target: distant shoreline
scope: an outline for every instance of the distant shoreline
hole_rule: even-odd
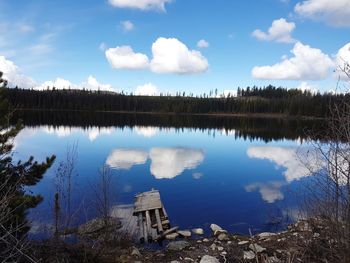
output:
[[[323,117],[303,116],[299,116],[283,114],[273,113],[188,113],[166,112],[151,112],[129,111],[115,111],[93,110],[75,110],[53,109],[16,109],[16,111],[31,111],[54,112],[85,112],[104,113],[127,114],[150,115],[168,115],[173,116],[177,115],[182,116],[200,116],[217,117],[240,118],[251,118],[272,119],[276,119],[297,120],[327,120]]]

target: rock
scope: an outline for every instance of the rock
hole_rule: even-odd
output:
[[[131,258],[129,255],[121,255],[119,258],[118,262],[125,263],[126,263],[130,262]]]
[[[222,233],[218,236],[218,240],[223,241],[223,240],[227,240],[228,238],[227,234],[223,233]]]
[[[269,232],[264,232],[259,234],[258,235],[259,239],[266,239],[272,236],[274,236],[277,234]]]
[[[219,246],[218,245],[217,250],[220,252],[224,250],[224,248],[220,246]]]
[[[254,259],[255,257],[255,253],[251,251],[243,251],[243,258],[249,260]]]
[[[227,241],[227,244],[230,245],[232,244],[232,241]]]
[[[181,262],[174,260],[176,261],[172,261],[169,263],[179,263]]]
[[[260,253],[266,250],[266,248],[264,248],[257,244],[251,244],[250,243],[249,248],[255,252]]]
[[[211,224],[210,227],[213,232],[214,233],[219,230],[223,230],[221,227],[215,224]]]
[[[238,245],[244,245],[249,243],[249,241],[242,241],[238,242]]]
[[[174,242],[170,242],[167,246],[168,251],[169,250],[176,251],[180,251],[190,246],[190,243],[186,241],[172,241]]]
[[[194,228],[196,229],[192,229],[192,232],[195,234],[199,235],[203,235],[204,234],[204,230],[201,228]]]
[[[202,240],[197,240],[197,243],[202,243]]]
[[[206,255],[202,257],[200,261],[200,263],[220,263],[219,260],[214,257],[207,255]]]
[[[136,248],[134,248],[131,253],[132,256],[141,257],[142,257],[142,256],[138,249]]]
[[[169,240],[174,240],[180,235],[177,233],[171,233],[173,234],[169,234],[164,237]]]
[[[221,234],[227,234],[227,231],[222,229],[220,230],[218,230],[214,231],[214,235],[217,236]]]
[[[264,262],[269,263],[279,263],[282,261],[277,258],[273,256],[271,257],[267,257],[266,261]]]
[[[205,238],[204,237],[203,242],[209,242],[209,239]]]
[[[221,255],[227,255],[227,253],[228,252],[224,251],[219,254]]]
[[[187,230],[181,230],[177,232],[178,234],[184,237],[191,237],[191,232]]]
[[[313,234],[313,237],[317,238],[318,236],[319,238],[320,234],[316,232],[316,233]]]
[[[101,235],[101,232],[110,231],[115,232],[115,229],[118,229],[122,227],[121,223],[118,219],[110,217],[106,220],[102,219],[104,218],[99,218],[93,219],[79,226],[77,230],[78,235],[85,236],[97,236]]]
[[[212,244],[210,247],[213,251],[216,250],[216,244]]]
[[[185,261],[193,262],[195,261],[191,258],[187,257],[184,258]]]

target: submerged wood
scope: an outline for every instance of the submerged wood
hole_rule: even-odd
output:
[[[164,238],[168,234],[172,233],[178,229],[176,228],[169,229],[170,223],[167,214],[163,205],[160,198],[160,194],[158,190],[151,190],[151,191],[138,194],[135,197],[135,204],[133,214],[135,216],[138,218],[139,234],[140,241],[141,243],[147,240],[149,242],[158,241]]]

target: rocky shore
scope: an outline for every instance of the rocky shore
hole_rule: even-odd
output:
[[[268,263],[287,262],[321,262],[317,260],[317,250],[312,247],[321,242],[330,243],[330,238],[326,235],[327,231],[323,231],[326,227],[321,219],[313,219],[311,220],[303,220],[289,226],[287,230],[276,233],[265,232],[250,236],[233,235],[229,233],[216,224],[211,224],[211,230],[210,237],[203,237],[204,231],[200,228],[189,230],[179,231],[174,235],[166,238],[173,240],[168,243],[165,249],[156,250],[148,249],[143,246],[120,249],[114,259],[114,262],[132,262],[136,263],[157,262],[171,263],[188,262],[210,263],[229,262],[264,262]],[[316,255],[312,255],[315,251]]]

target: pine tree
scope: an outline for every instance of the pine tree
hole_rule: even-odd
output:
[[[0,119],[0,259],[9,257],[17,262],[19,257],[23,257],[25,255],[20,244],[25,237],[30,228],[30,226],[26,218],[28,209],[36,207],[42,200],[41,195],[34,195],[29,192],[27,187],[35,185],[40,181],[47,170],[54,162],[56,156],[47,157],[45,162],[39,163],[31,157],[25,162],[20,161],[14,162],[12,155],[13,146],[12,141],[22,128],[22,124],[13,125],[9,125],[9,118],[7,113],[9,105],[3,97],[4,87],[6,89],[7,81],[2,78],[3,74],[0,71],[0,112],[2,112]]]

